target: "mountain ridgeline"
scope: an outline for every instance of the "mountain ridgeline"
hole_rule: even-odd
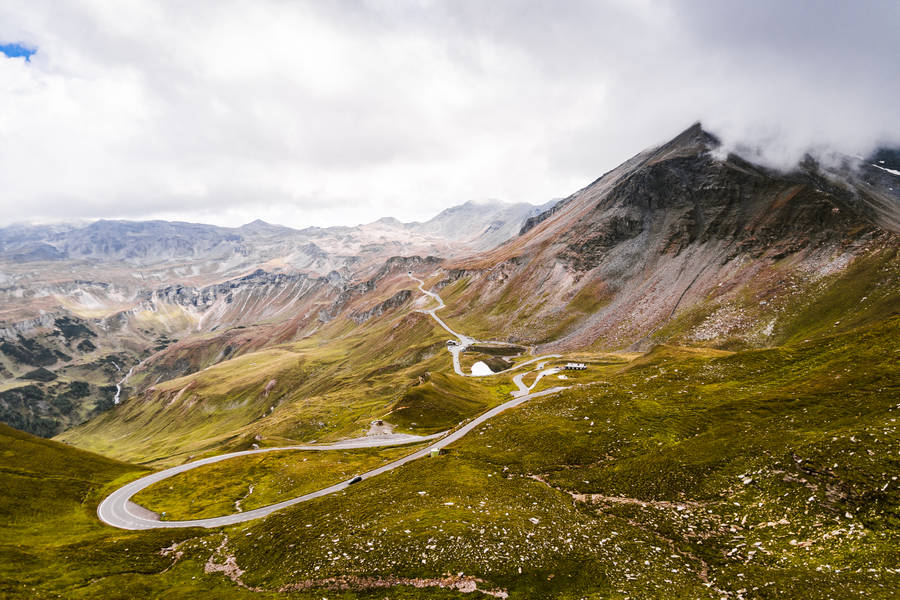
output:
[[[373,293],[380,278],[390,271],[421,262],[437,267],[436,253],[446,257],[492,247],[517,231],[524,220],[542,209],[531,204],[469,203],[446,210],[425,223],[403,223],[391,218],[356,227],[309,228],[298,230],[257,221],[235,229],[189,223],[100,221],[88,225],[16,226],[0,229],[0,302],[0,420],[31,432],[49,436],[107,409],[130,392],[123,384],[130,369],[181,339],[183,344],[149,363],[159,371],[156,377],[171,378],[271,343],[294,340],[343,314],[361,322],[387,308],[399,306],[403,297],[373,301],[373,306],[353,304],[359,295]]]
[[[478,336],[548,350],[646,350],[661,342],[732,349],[768,346],[827,332],[845,331],[897,311],[897,238],[900,227],[900,185],[885,161],[894,156],[885,150],[868,161],[846,158],[840,166],[823,167],[810,158],[788,173],[773,171],[733,155],[722,156],[716,138],[696,124],[663,146],[640,153],[570,197],[542,206],[471,203],[451,208],[424,224],[385,219],[359,227],[290,229],[258,221],[233,229],[184,223],[99,221],[86,226],[19,226],[0,229],[0,293],[5,303],[0,315],[0,419],[34,433],[52,435],[111,408],[114,401],[244,354],[317,335],[323,340],[408,312],[417,293],[405,274],[407,270],[427,279],[450,300],[446,315]]]
[[[481,308],[473,318],[478,330],[504,330],[515,341],[555,348],[646,348],[658,342],[698,342],[728,347],[776,344],[817,325],[807,319],[813,306],[824,312],[822,301],[837,301],[838,290],[847,287],[863,304],[841,297],[842,307],[827,305],[828,311],[846,311],[845,328],[868,316],[879,320],[896,310],[896,255],[900,216],[900,197],[894,176],[866,163],[848,160],[840,169],[825,170],[810,159],[790,173],[774,172],[734,156],[718,157],[718,141],[697,125],[661,147],[640,154],[527,224],[520,236],[483,255],[447,261],[446,268],[461,280],[460,307],[477,298]],[[515,310],[505,309],[517,291]]]

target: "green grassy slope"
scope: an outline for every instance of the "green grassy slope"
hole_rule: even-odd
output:
[[[509,378],[475,381],[454,375],[444,342],[447,336],[427,314],[406,311],[391,318],[372,320],[362,327],[354,327],[350,321],[336,321],[317,336],[229,359],[200,372],[161,383],[86,424],[63,433],[57,438],[115,458],[155,465],[180,463],[192,457],[250,448],[253,443],[270,446],[362,436],[372,420],[384,418],[404,431],[425,434],[444,430],[509,398]]]
[[[255,590],[239,585],[221,571],[220,547],[227,538],[218,530],[191,529],[136,532],[123,531],[103,525],[95,516],[97,503],[112,489],[147,472],[142,469],[18,431],[0,424],[0,520],[0,599],[43,598],[130,600],[137,598],[159,599],[214,598],[226,600],[290,598],[300,600],[319,600],[324,596],[321,589],[275,591]],[[361,592],[326,593],[329,598],[384,599],[384,589]],[[411,584],[390,589],[391,598],[422,598],[422,591]],[[435,588],[428,590],[427,597],[445,599],[473,598],[471,594]]]
[[[0,431],[0,485],[15,491],[0,507],[7,526],[0,535],[0,588],[8,597],[193,597],[404,598],[478,598],[486,595],[438,587],[454,585],[522,598],[892,598],[900,581],[900,459],[899,455],[900,379],[895,369],[900,319],[778,348],[727,353],[662,346],[630,362],[601,358],[570,382],[581,385],[503,413],[454,445],[448,455],[417,461],[334,495],[288,509],[259,521],[214,531],[124,532],[102,526],[93,516],[104,493],[143,472],[133,467],[7,429]],[[223,482],[207,476],[212,491]]]
[[[900,459],[899,455],[900,379],[895,369],[900,319],[807,343],[723,356],[657,351],[597,383],[538,400],[500,416],[458,443],[448,456],[416,462],[335,496],[236,529],[232,549],[248,583],[268,588],[333,577],[379,579],[459,573],[485,581],[478,587],[507,590],[512,598],[721,598],[798,598],[893,597],[900,582]]]
[[[138,533],[115,530],[100,523],[95,516],[96,506],[104,493],[146,471],[61,444],[31,436],[0,424],[0,521],[0,598],[74,598],[197,597],[208,593],[220,598],[251,597],[229,583],[222,583],[221,577],[204,575],[201,562],[189,561],[174,566],[173,555],[164,556],[159,551],[197,535],[195,530]]]
[[[877,246],[854,260],[843,269],[821,273],[798,270],[785,259],[737,290],[710,295],[707,299],[679,312],[652,336],[653,340],[707,345],[735,349],[800,342],[820,336],[849,331],[867,324],[877,323],[900,313],[900,260],[896,246],[887,244]]]
[[[384,322],[350,332],[336,331],[338,323],[325,335],[240,356],[194,374],[158,384],[140,396],[135,397],[89,423],[60,435],[61,439],[95,451],[133,461],[173,459],[178,463],[189,456],[248,448],[258,434],[276,445],[292,440],[322,439],[361,434],[370,420],[384,415],[395,396],[415,381],[415,372],[424,370],[420,362],[438,354],[440,340],[426,316],[418,314],[405,315],[396,322]]]
[[[329,486],[392,461],[416,450],[418,446],[407,446],[336,451],[279,451],[239,457],[194,469],[157,483],[136,494],[133,501],[163,516],[164,520],[182,520],[212,517],[259,508]]]

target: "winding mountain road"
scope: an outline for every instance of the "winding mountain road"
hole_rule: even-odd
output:
[[[390,471],[452,444],[483,423],[504,411],[532,399],[562,391],[565,387],[556,387],[533,393],[523,393],[534,387],[537,381],[526,389],[519,374],[517,381],[519,392],[514,398],[485,412],[457,429],[428,436],[418,436],[406,434],[393,434],[350,439],[327,445],[277,447],[235,452],[198,460],[151,474],[136,480],[116,490],[101,502],[97,510],[98,517],[106,524],[123,529],[134,530],[198,527],[210,528],[236,524],[260,518],[287,507],[344,490],[351,484],[348,480],[307,494],[257,509],[212,518],[178,521],[161,521],[150,511],[132,502],[131,498],[140,491],[158,482],[195,468],[236,457],[267,452],[290,450],[318,451],[402,445],[438,439],[433,443],[392,462],[359,475],[365,479]],[[424,282],[409,275],[418,282],[422,292],[438,301],[439,307],[423,311],[431,315],[442,327],[460,340],[455,352],[451,348],[455,373],[465,376],[459,365],[459,352],[477,341],[454,331],[434,313],[445,306],[440,296],[424,289]],[[493,375],[507,372],[537,361],[560,356],[548,355],[527,361]]]
[[[560,372],[561,368],[550,368],[548,369],[540,370],[535,379],[529,387],[523,381],[523,377],[528,373],[520,373],[513,378],[513,381],[519,389],[510,393],[514,396],[520,396],[526,394],[532,390],[544,376],[552,375]],[[536,368],[540,369],[544,363],[542,363]]]
[[[445,308],[445,304],[439,295],[424,288],[424,282],[411,274],[407,275],[419,284],[418,288],[421,292],[437,301],[440,306],[430,309],[422,309],[421,312],[428,314],[443,328],[460,341],[456,345],[447,346],[452,356],[454,372],[458,375],[468,377],[483,377],[510,372],[535,362],[552,358],[558,358],[562,355],[556,354],[545,355],[528,360],[503,370],[481,375],[463,372],[460,362],[460,354],[468,347],[474,344],[487,344],[496,342],[483,342],[457,332],[453,330],[437,315],[435,311]]]
[[[219,517],[182,521],[159,521],[144,515],[146,511],[129,501],[135,494],[155,483],[197,467],[244,455],[282,450],[328,450],[365,447],[374,447],[382,445],[397,445],[400,441],[393,444],[349,445],[337,444],[326,446],[300,446],[280,448],[270,448],[232,453],[203,459],[154,473],[119,488],[104,500],[98,508],[98,516],[103,522],[119,528],[133,530],[168,528],[203,527],[207,528],[225,526],[260,518],[287,507],[346,489],[351,484],[346,481],[288,500],[257,509]],[[458,440],[479,425],[500,413],[530,399],[558,392],[564,388],[557,387],[515,398],[486,412],[454,431],[421,438],[426,439],[442,436],[437,442],[392,462],[362,474],[364,480],[394,469],[414,460],[421,458]],[[404,443],[412,443],[417,440],[411,440]]]

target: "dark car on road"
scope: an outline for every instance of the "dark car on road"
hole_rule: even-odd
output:
[[[354,484],[359,482],[363,479],[362,478],[361,476],[354,476],[349,482],[349,484]]]

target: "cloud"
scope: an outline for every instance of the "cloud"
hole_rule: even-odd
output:
[[[235,224],[259,218],[291,225],[354,224],[387,215],[421,220],[452,204],[487,198],[537,203],[568,194],[641,149],[663,141],[699,118],[731,147],[755,147],[767,163],[787,167],[812,147],[861,154],[880,144],[900,143],[900,111],[894,110],[900,87],[894,40],[900,21],[900,4],[871,2],[820,5],[786,2],[511,1],[294,3],[232,0],[187,3],[103,1],[62,3],[30,0],[0,7],[0,41],[38,49],[29,59],[0,57],[0,178],[2,222],[102,217],[169,218]]]

